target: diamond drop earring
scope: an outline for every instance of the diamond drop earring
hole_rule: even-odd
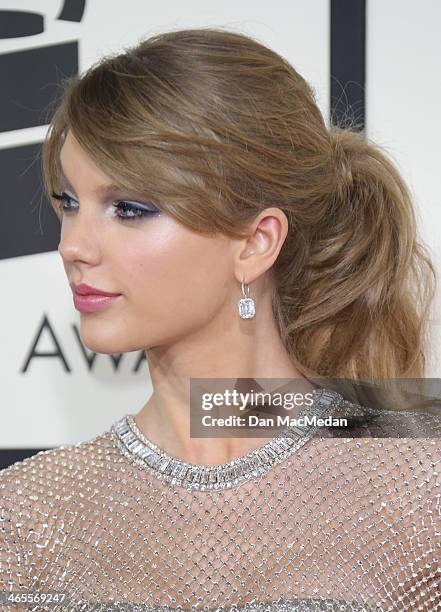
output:
[[[255,303],[253,298],[249,297],[250,291],[250,287],[243,282],[242,281],[241,286],[244,297],[239,300],[238,304],[238,308],[240,317],[246,319],[255,317],[256,311]],[[245,293],[244,285],[245,285],[247,293]]]

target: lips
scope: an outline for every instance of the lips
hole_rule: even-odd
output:
[[[97,296],[116,297],[122,295],[118,293],[113,293],[98,289],[98,288],[88,285],[84,283],[78,284],[71,283],[71,288],[74,294],[81,296]]]
[[[73,292],[73,300],[76,309],[83,313],[92,313],[104,309],[116,300],[122,294],[108,292],[91,286],[84,283],[78,284],[71,283],[71,288]]]
[[[112,304],[113,302],[118,300],[120,296],[118,295],[113,296],[93,295],[81,295],[77,293],[73,293],[73,298],[74,304],[76,309],[83,313],[90,313],[98,311],[104,309]]]

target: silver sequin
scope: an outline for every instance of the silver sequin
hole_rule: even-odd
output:
[[[333,611],[349,612],[441,610],[440,567],[440,419],[416,416],[412,422],[433,432],[433,437],[320,437],[314,429],[301,432],[289,427],[258,449],[222,466],[197,466],[172,457],[153,444],[138,429],[132,415],[124,415],[105,432],[88,441],[41,452],[0,472],[0,591],[30,593],[63,591],[70,600],[64,605],[3,605],[2,610],[142,610]],[[331,408],[354,414],[360,407],[345,400],[336,391],[320,390],[313,407],[318,415]],[[392,431],[401,427],[399,418],[389,413]]]

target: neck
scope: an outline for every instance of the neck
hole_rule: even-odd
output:
[[[264,310],[262,303],[258,315],[252,319],[243,320],[236,316],[228,326],[212,323],[209,328],[201,329],[179,341],[167,346],[163,345],[147,350],[147,358],[153,393],[135,418],[135,422],[143,433],[163,450],[180,459],[196,464],[215,465],[231,461],[267,443],[271,435],[256,437],[230,437],[190,438],[190,378],[229,379],[298,379],[299,391],[308,393],[313,387],[295,367],[281,339],[269,303]],[[260,380],[258,384],[266,390],[279,386],[276,381],[267,381],[268,387]],[[219,383],[213,391],[219,392]]]

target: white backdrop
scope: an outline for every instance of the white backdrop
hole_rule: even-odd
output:
[[[0,284],[12,288],[2,292],[0,333],[1,409],[0,448],[49,447],[76,442],[100,432],[122,414],[137,412],[151,393],[146,361],[134,372],[140,353],[123,354],[117,368],[109,355],[97,355],[91,368],[86,361],[91,352],[80,344],[78,333],[80,317],[75,309],[59,255],[53,252],[0,261]],[[369,0],[368,5],[367,112],[367,133],[387,146],[414,190],[422,223],[423,236],[435,255],[437,266],[441,269],[441,253],[437,239],[436,220],[441,221],[438,191],[436,187],[438,153],[437,148],[441,130],[437,111],[441,102],[438,62],[441,50],[436,28],[441,16],[441,4],[433,0],[414,2]],[[36,10],[46,14],[47,26],[43,35],[27,37],[24,44],[30,48],[48,43],[80,40],[80,72],[101,57],[161,31],[186,27],[223,26],[254,36],[286,57],[315,88],[320,108],[327,120],[329,113],[329,0],[299,0],[268,2],[249,0],[208,3],[196,0],[151,2],[132,0],[121,2],[102,0],[88,1],[82,23],[55,22],[61,2],[0,2],[0,8]],[[45,314],[71,372],[66,371],[61,357],[33,359],[25,375],[20,372]],[[0,134],[0,148],[41,141],[47,128],[40,127]],[[40,352],[58,350],[50,331],[45,329],[37,347]],[[24,47],[23,39],[0,41],[0,53]],[[439,356],[435,348],[429,375],[440,376]],[[398,30],[400,40],[409,41],[408,45],[396,45]]]
[[[440,176],[441,109],[441,40],[439,34],[441,19],[441,3],[437,0],[387,0],[367,0],[367,13],[366,129],[369,136],[385,147],[400,169],[412,191],[420,223],[422,239],[430,249],[439,276],[441,272],[441,198],[438,180]],[[441,295],[438,291],[433,317],[432,350],[431,362],[427,373],[428,377],[441,377]]]

